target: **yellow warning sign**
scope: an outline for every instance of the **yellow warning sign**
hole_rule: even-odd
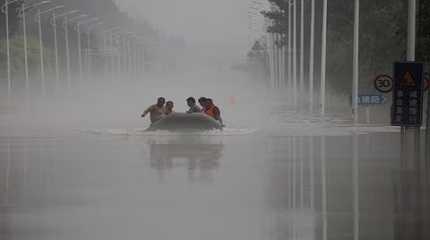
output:
[[[403,87],[416,87],[417,85],[417,84],[414,78],[412,73],[408,70],[409,71],[406,71],[400,82],[400,86]]]

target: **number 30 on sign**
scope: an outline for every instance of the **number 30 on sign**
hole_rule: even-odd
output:
[[[382,93],[388,93],[392,91],[393,87],[393,79],[391,76],[384,74],[382,75],[380,75],[375,78],[374,85],[376,90]]]

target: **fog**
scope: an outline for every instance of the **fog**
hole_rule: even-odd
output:
[[[10,62],[6,61],[5,42],[1,36],[0,63],[0,240],[66,240],[70,239],[109,240],[125,239],[180,240],[232,239],[237,240],[325,240],[329,239],[428,240],[430,197],[430,133],[390,125],[391,93],[379,94],[369,87],[369,75],[388,69],[391,59],[399,59],[404,47],[388,52],[378,34],[364,34],[361,86],[366,86],[362,92],[381,95],[388,100],[380,105],[360,105],[358,122],[353,122],[351,112],[351,42],[349,17],[353,1],[333,1],[329,9],[330,22],[326,89],[321,89],[320,10],[316,15],[315,72],[309,73],[309,30],[304,34],[303,73],[292,79],[292,55],[300,66],[300,52],[287,48],[285,11],[278,15],[284,6],[282,1],[251,0],[59,0],[41,9],[45,10],[60,3],[66,8],[54,13],[71,13],[70,17],[58,17],[57,27],[51,20],[59,15],[41,16],[41,26],[16,14],[10,18]],[[220,129],[182,129],[175,124],[172,130],[147,130],[151,125],[149,116],[142,118],[141,114],[161,96],[175,103],[174,112],[187,112],[186,98],[211,97],[220,110],[224,126]],[[383,31],[403,30],[402,25],[384,15],[377,21],[367,16],[364,31],[369,30],[369,21],[379,25],[389,20],[393,25]],[[389,35],[386,45],[398,45],[406,38]],[[209,112],[196,115],[222,126]],[[387,11],[399,11],[403,4],[392,4]],[[304,21],[307,31],[310,11],[306,8]],[[23,23],[28,23],[28,42],[24,37]],[[34,19],[36,8],[28,11],[28,19]],[[321,101],[324,95],[327,105],[323,115]],[[163,114],[160,123],[176,115]],[[377,8],[368,1],[363,7]],[[310,88],[311,75],[314,79],[314,89]],[[28,53],[24,54],[24,44],[28,44]],[[321,10],[321,2],[317,1],[317,9]],[[385,62],[377,62],[385,55]]]
[[[130,14],[139,17],[143,17],[152,23],[159,29],[168,33],[184,37],[189,43],[211,44],[220,46],[225,45],[232,47],[230,50],[234,50],[237,54],[244,54],[246,46],[248,33],[248,9],[249,1],[245,0],[227,1],[229,0],[212,1],[208,0],[162,1],[150,0],[146,1],[132,0],[117,0],[116,2],[124,9],[130,12]]]
[[[258,129],[268,114],[266,106],[270,94],[265,87],[265,78],[253,78],[250,73],[240,70],[234,70],[235,66],[246,64],[246,55],[250,48],[248,25],[248,1],[137,1],[125,0],[116,2],[121,10],[138,22],[143,21],[154,28],[162,42],[157,44],[157,62],[148,64],[153,68],[136,77],[121,72],[117,73],[113,72],[114,65],[108,64],[109,71],[103,70],[90,78],[80,79],[76,59],[72,59],[72,90],[67,90],[65,75],[60,80],[60,91],[55,92],[53,88],[54,76],[49,74],[47,81],[49,92],[47,96],[41,96],[39,91],[41,82],[38,70],[30,71],[32,93],[30,100],[22,90],[11,97],[15,110],[10,117],[15,119],[11,124],[20,124],[19,129],[30,127],[37,129],[43,126],[49,128],[56,126],[60,128],[68,126],[76,129],[99,128],[143,128],[149,124],[147,119],[139,119],[140,113],[155,102],[157,97],[162,96],[174,101],[176,111],[186,111],[185,99],[190,96],[198,97],[203,96],[212,97],[222,108],[227,123],[231,126],[240,126]],[[98,34],[98,44],[102,47],[102,35]],[[149,49],[155,45],[148,45]]]

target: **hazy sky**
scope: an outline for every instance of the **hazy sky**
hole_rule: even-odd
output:
[[[247,14],[250,0],[115,0],[121,5],[123,9],[129,9],[132,15],[138,14],[143,16],[159,29],[169,33],[183,36],[188,42],[213,43],[225,45],[241,45],[243,42],[243,47],[246,47],[248,43],[248,16]]]

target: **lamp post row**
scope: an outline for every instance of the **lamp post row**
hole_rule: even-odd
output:
[[[288,6],[287,52],[288,52],[286,67],[287,73],[284,80],[288,81],[285,86],[291,86],[294,105],[297,109],[303,100],[302,96],[304,96],[305,90],[305,25],[304,13],[306,0],[285,0],[289,3]],[[326,76],[327,54],[327,20],[328,0],[322,0],[321,43],[321,59],[319,99],[319,112],[321,116],[325,116],[326,112]],[[309,0],[310,2],[309,50],[308,75],[309,112],[314,114],[315,100],[314,96],[315,92],[315,41],[316,17],[315,0]],[[358,95],[358,52],[358,48],[359,6],[359,0],[355,0],[354,48],[354,58],[353,95]],[[354,119],[357,119],[357,105],[356,100],[353,103],[353,109]],[[299,15],[297,12],[300,4],[300,10]]]
[[[300,53],[299,60],[297,54],[298,50],[297,43],[297,12],[298,0],[284,0],[288,2],[288,12],[287,49],[288,53],[286,70],[288,74],[284,74],[284,80],[289,81],[283,86],[292,87],[292,91],[294,106],[298,108],[298,94],[303,97],[304,89],[304,16],[305,0],[300,0]],[[352,116],[354,124],[358,123],[358,99],[359,77],[359,54],[360,0],[354,0],[353,49],[352,100]],[[328,0],[322,0],[322,19],[321,46],[320,99],[320,115],[325,117],[326,111],[326,85],[327,51],[327,20]],[[315,68],[315,0],[309,0],[311,5],[309,60],[309,74],[308,78],[309,82],[309,112],[314,113],[314,90]],[[415,62],[416,46],[416,27],[417,5],[417,0],[408,0],[408,24],[407,47],[407,61]],[[275,78],[280,75],[274,72],[275,77],[274,81],[278,83],[280,79]],[[298,67],[297,60],[300,62]],[[272,63],[275,65],[279,63]]]
[[[70,36],[68,28],[69,24],[76,22],[76,29],[78,41],[78,56],[79,78],[82,82],[83,76],[83,71],[81,37],[81,25],[87,25],[87,33],[86,45],[87,43],[86,58],[89,65],[90,63],[90,54],[89,49],[91,46],[91,32],[94,28],[104,24],[97,18],[82,14],[76,16],[72,16],[79,13],[79,10],[74,10],[63,12],[57,15],[57,10],[64,8],[64,5],[57,5],[42,11],[41,7],[52,2],[51,0],[38,1],[32,0],[21,2],[18,15],[22,21],[24,57],[24,65],[25,87],[26,92],[28,95],[31,80],[29,72],[28,51],[27,28],[27,12],[36,9],[35,18],[37,24],[39,43],[40,71],[42,96],[46,96],[46,84],[45,59],[44,52],[42,23],[41,19],[44,14],[51,14],[51,24],[53,28],[55,61],[54,59],[55,77],[55,89],[57,92],[60,79],[59,59],[58,38],[57,25],[58,19],[62,18],[63,20],[66,54],[66,72],[67,88],[71,90],[71,77]],[[20,0],[6,0],[0,10],[5,14],[6,34],[6,61],[7,83],[8,87],[7,90],[8,100],[12,93],[11,64],[9,17],[9,5],[17,2]],[[122,33],[120,27],[110,28],[118,32],[110,31],[111,37],[111,53],[113,53],[114,43],[113,39],[115,34],[125,37],[131,36],[130,33]],[[128,56],[126,70],[137,69],[136,62],[134,57]],[[131,45],[131,39],[128,39],[126,49],[128,54],[132,54]],[[103,48],[106,56],[107,48],[105,34],[103,34],[104,41]],[[91,71],[91,67],[87,65],[87,72]]]

